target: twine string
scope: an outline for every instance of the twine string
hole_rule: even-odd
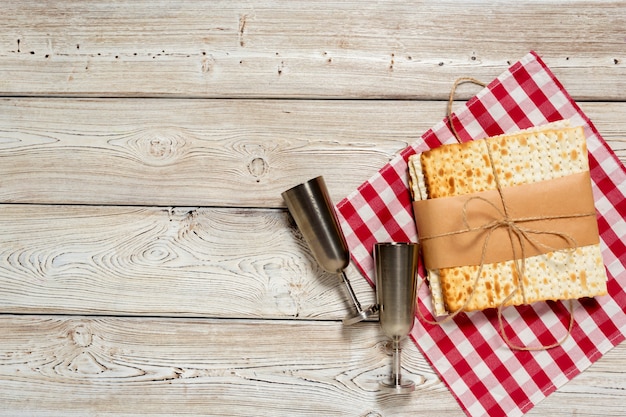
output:
[[[458,143],[462,143],[459,135],[454,125],[452,114],[452,108],[454,101],[455,93],[457,88],[460,84],[467,83],[472,83],[486,88],[487,84],[475,78],[471,77],[461,77],[456,79],[451,89],[448,102],[447,111],[447,119],[449,123],[451,131],[452,131]]]

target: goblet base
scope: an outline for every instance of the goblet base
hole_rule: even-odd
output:
[[[346,325],[351,325],[359,322],[366,321],[378,321],[379,316],[378,315],[378,305],[373,305],[362,311],[357,312],[357,315],[349,316],[343,319],[343,323]]]
[[[392,377],[387,377],[387,378],[379,382],[380,387],[393,392],[398,393],[409,393],[415,391],[415,383],[411,380],[406,379],[402,378],[403,379],[397,380]]]

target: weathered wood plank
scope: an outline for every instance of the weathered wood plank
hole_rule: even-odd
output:
[[[347,328],[336,322],[234,321],[151,319],[24,317],[6,316],[0,323],[0,391],[1,415],[14,415],[18,412],[29,415],[160,415],[269,416],[320,416],[371,415],[392,416],[429,410],[444,416],[458,415],[460,408],[411,342],[403,344],[405,375],[418,381],[417,391],[410,395],[397,395],[379,392],[376,382],[390,370],[391,359],[387,352],[385,340],[375,323],[365,323]]]
[[[279,210],[264,210],[58,206],[0,205],[0,313],[41,313],[225,317],[341,319],[352,311],[339,277],[321,270],[287,214]],[[363,305],[373,303],[374,292],[352,267],[348,272]]]
[[[300,181],[322,174],[328,175],[336,199],[355,188],[377,170],[398,150],[404,147],[444,113],[442,104],[420,106],[410,102],[377,103],[373,102],[194,100],[82,100],[21,99],[0,101],[0,199],[5,202],[102,204],[185,205],[282,206],[281,192]],[[346,167],[350,163],[352,174],[346,175]]]
[[[460,76],[472,76],[488,81],[531,50],[537,50],[579,99],[623,100],[626,89],[626,61],[623,29],[626,16],[624,1],[578,1],[565,5],[553,0],[511,2],[494,4],[482,1],[463,2],[443,1],[428,3],[413,1],[362,2],[310,1],[274,2],[263,0],[197,2],[193,1],[159,2],[148,0],[130,2],[74,1],[40,2],[35,0],[4,3],[0,34],[0,95],[148,96],[208,97],[387,98],[444,99],[451,81]]]
[[[283,207],[281,192],[297,183],[324,174],[334,201],[344,197],[372,175],[400,150],[419,139],[420,135],[442,119],[445,113],[445,104],[441,102],[387,101],[271,100],[189,100],[113,99],[109,100],[47,99],[0,99],[0,201],[8,203],[91,204],[194,206]],[[626,111],[626,103],[583,103],[583,107],[622,159],[626,161],[626,122],[622,116]]]
[[[460,416],[462,412],[448,391],[412,343],[405,342],[403,360],[404,373],[418,382],[417,391],[408,395],[387,394],[378,390],[377,381],[390,370],[390,359],[386,341],[375,323],[363,323],[349,328],[335,322],[235,321],[188,319],[57,317],[52,316],[5,316],[0,322],[0,391],[1,415],[57,416],[114,415],[187,415],[242,416],[255,415],[288,416],[433,416]],[[619,416],[623,411],[623,391],[626,386],[626,374],[615,371],[626,367],[626,345],[620,345],[590,368],[537,406],[529,415],[567,415],[596,416],[595,406],[601,406],[605,416]]]

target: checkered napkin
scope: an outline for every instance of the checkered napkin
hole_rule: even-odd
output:
[[[456,398],[463,409],[469,416],[519,416],[585,369],[626,337],[626,318],[626,170],[590,121],[539,57],[532,51],[501,75],[458,110],[452,117],[460,138],[464,141],[502,134],[562,119],[570,119],[573,125],[583,125],[586,133],[593,192],[597,211],[603,258],[608,276],[608,295],[574,302],[575,325],[570,337],[561,346],[545,351],[511,351],[500,337],[496,309],[461,314],[443,325],[429,325],[417,319],[411,337]],[[416,241],[417,237],[408,188],[407,159],[411,154],[456,141],[445,119],[425,133],[418,142],[404,150],[369,180],[337,205],[340,219],[355,264],[370,282],[374,282],[372,247],[377,241]],[[560,302],[541,302],[529,306],[509,307],[503,310],[504,329],[515,345],[547,345],[556,342],[566,335],[570,316],[566,305]],[[426,318],[433,320],[429,291],[424,285],[418,295],[418,305]]]

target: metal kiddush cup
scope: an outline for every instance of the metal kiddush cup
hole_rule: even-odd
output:
[[[282,195],[290,212],[319,265],[327,272],[339,274],[344,283],[356,311],[356,315],[348,317],[342,321],[346,324],[353,324],[365,320],[377,319],[377,305],[370,306],[366,309],[362,308],[345,273],[350,261],[350,254],[345,238],[341,229],[324,181],[323,177],[319,176],[285,191]]]
[[[393,342],[393,365],[391,375],[379,383],[383,387],[401,393],[415,391],[415,382],[402,378],[401,371],[401,342],[410,332],[413,326],[416,312],[416,293],[419,246],[417,243],[375,243],[374,248],[377,299],[379,306],[379,320],[382,331]]]

